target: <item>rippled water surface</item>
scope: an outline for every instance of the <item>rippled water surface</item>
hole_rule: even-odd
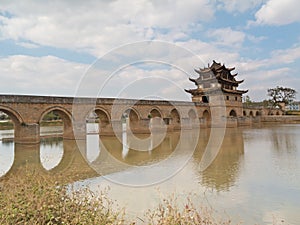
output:
[[[204,171],[199,171],[199,165],[211,134],[208,129],[202,129],[196,137],[191,131],[179,132],[167,134],[163,141],[156,148],[155,137],[147,135],[138,138],[149,138],[142,151],[133,150],[130,137],[124,132],[120,137],[124,144],[115,137],[101,137],[99,142],[99,136],[92,131],[87,136],[87,141],[72,141],[59,138],[52,138],[44,139],[39,145],[25,146],[1,139],[13,136],[13,131],[0,131],[0,176],[13,176],[16,168],[24,166],[24,162],[32,164],[38,169],[46,171],[63,171],[67,176],[72,177],[75,185],[79,187],[86,186],[95,191],[110,186],[109,196],[117,200],[120,206],[125,206],[128,213],[134,217],[143,215],[146,210],[157,205],[162,196],[166,197],[174,192],[179,197],[179,201],[183,201],[192,192],[194,201],[211,207],[222,215],[231,217],[235,222],[241,221],[245,224],[272,224],[273,218],[288,224],[300,224],[300,125],[295,124],[291,125],[271,125],[254,128],[228,128],[217,156],[210,166]],[[55,127],[42,131],[51,134],[55,131]],[[76,146],[80,146],[81,154]],[[197,145],[192,144],[198,139]],[[95,129],[91,124],[90,129]]]

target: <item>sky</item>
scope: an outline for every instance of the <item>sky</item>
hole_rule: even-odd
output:
[[[240,89],[247,90],[251,100],[259,101],[267,98],[267,89],[279,86],[292,87],[298,92],[296,99],[300,99],[300,23],[300,0],[165,0],[129,0],[99,0],[75,1],[68,0],[38,1],[30,0],[18,1],[0,0],[0,94],[18,94],[63,96],[94,95],[101,97],[153,98],[157,99],[190,100],[190,96],[182,90],[196,87],[187,77],[197,78],[197,74],[192,70],[206,66],[214,60],[230,67],[235,67],[238,81],[244,79]],[[90,85],[85,85],[85,91],[81,90],[86,78]],[[148,42],[160,43],[152,45]]]

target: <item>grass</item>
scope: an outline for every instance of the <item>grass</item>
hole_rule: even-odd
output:
[[[52,177],[45,175],[41,175],[35,172],[27,172],[25,175],[19,176],[2,181],[2,185],[0,195],[0,224],[85,224],[124,224],[123,214],[124,216],[123,210],[112,210],[113,202],[105,197],[107,195],[94,196],[93,198],[87,197],[86,193],[80,192],[69,192],[66,186],[61,182],[54,181]]]
[[[0,130],[4,130],[13,129],[14,127],[13,123],[10,121],[1,121],[0,124]]]
[[[60,120],[56,120],[52,121],[43,121],[39,124],[42,126],[62,126],[63,124],[64,123]]]
[[[149,210],[146,214],[149,224],[164,225],[170,224],[175,225],[192,225],[196,224],[203,225],[228,225],[232,223],[230,219],[223,220],[225,219],[218,219],[214,214],[212,209],[205,207],[200,206],[196,207],[190,198],[188,198],[186,203],[182,206],[178,205],[176,197],[172,196],[163,200],[155,210]]]
[[[39,124],[42,126],[59,126],[63,125],[63,122],[60,120],[57,120],[53,121],[43,121]],[[13,122],[9,121],[4,121],[6,122],[0,122],[0,130],[6,130],[13,129],[14,127],[14,126]]]

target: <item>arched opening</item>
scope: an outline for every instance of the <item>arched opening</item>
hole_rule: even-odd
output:
[[[253,117],[253,111],[250,111],[249,116],[252,117]]]
[[[15,123],[19,123],[18,119],[14,116],[14,114],[6,110],[2,110],[0,107],[0,177],[4,176],[11,168],[13,166],[15,154],[14,144],[13,140],[14,136],[14,131]]]
[[[62,135],[63,133],[63,121],[59,114],[56,110],[52,110],[44,115],[41,120],[40,123],[40,134],[42,137],[45,136]]]
[[[236,111],[232,109],[229,114],[230,117],[237,117]]]
[[[243,116],[247,116],[246,111],[243,111]]]
[[[188,115],[191,120],[195,120],[197,117],[197,115],[195,111],[196,110],[190,109],[188,113]]]
[[[210,121],[211,119],[211,118],[210,114],[208,110],[205,110],[203,113],[203,117],[206,121]]]
[[[156,109],[153,109],[151,110],[149,116],[150,114],[150,118],[153,118],[158,117],[162,118],[162,116],[160,112]]]
[[[70,114],[63,109],[59,108],[51,108],[53,109],[49,109],[43,113],[39,122],[40,124],[40,135],[43,137],[52,136],[50,137],[57,136],[63,136],[64,138],[68,138],[73,132],[71,118]]]
[[[256,114],[254,115],[259,116],[261,115],[259,111],[256,111]]]
[[[122,119],[126,119],[128,118],[129,125],[130,129],[134,129],[138,126],[139,118],[139,117],[137,113],[134,109],[130,108],[126,110],[125,110],[122,116],[122,117],[126,117]]]
[[[277,110],[276,115],[280,115],[280,112],[278,111]]]
[[[14,127],[20,126],[23,122],[23,121],[20,115],[16,112],[8,108],[2,107],[0,105],[0,121],[2,122],[1,126],[2,125],[3,130],[13,130],[16,128]]]
[[[3,130],[9,130],[14,128],[14,124],[11,118],[4,112],[3,113],[0,109],[0,129]]]
[[[99,123],[99,128],[100,128],[99,132],[101,132],[101,130],[105,129],[109,124],[110,123],[110,119],[107,112],[105,110],[97,108],[98,109],[96,109],[89,114],[95,117],[94,118],[95,122]]]
[[[189,120],[191,125],[192,125],[192,127],[197,123],[200,121],[197,121],[197,115],[194,109],[190,109],[188,113]]]
[[[171,114],[170,112],[172,123],[173,124],[179,124],[180,122],[180,116],[177,110],[178,109],[173,108],[175,109],[172,109]]]
[[[129,120],[131,123],[135,123],[138,122],[139,118],[138,114],[137,113],[134,109],[126,109],[128,110],[124,110],[126,111],[124,112],[129,119]]]
[[[52,107],[54,108],[47,109],[42,115],[39,121],[40,127],[40,134],[41,138],[40,149],[40,160],[41,164],[45,169],[49,171],[53,169],[58,166],[61,162],[64,156],[63,139],[74,139],[71,115],[69,112],[62,108],[58,107]]]

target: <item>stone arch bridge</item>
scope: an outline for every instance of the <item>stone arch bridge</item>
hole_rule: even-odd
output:
[[[100,132],[103,134],[113,134],[113,124],[117,127],[121,125],[122,117],[125,112],[128,116],[130,121],[130,127],[134,132],[149,133],[148,125],[151,118],[159,117],[164,121],[167,126],[168,130],[180,129],[180,125],[183,121],[190,122],[197,119],[197,117],[209,114],[209,106],[202,104],[200,107],[191,102],[172,101],[142,100],[103,98],[94,99],[90,98],[57,97],[13,95],[0,95],[0,110],[8,115],[13,120],[15,131],[15,136],[14,138],[16,143],[38,143],[40,140],[40,123],[45,115],[52,111],[56,112],[63,120],[64,127],[63,138],[68,139],[74,139],[73,127],[76,123],[76,129],[80,127],[84,132],[86,122],[91,112],[96,113],[99,119]],[[76,111],[74,114],[74,105],[76,105]]]
[[[99,98],[95,99],[89,98],[58,97],[40,96],[13,95],[0,95],[0,110],[8,115],[12,120],[14,124],[15,135],[14,139],[16,143],[38,143],[40,140],[40,124],[46,114],[52,111],[56,112],[63,119],[64,128],[63,139],[75,139],[74,130],[81,130],[81,135],[76,135],[76,139],[86,137],[86,123],[91,112],[95,113],[99,119],[100,135],[112,134],[116,131],[115,128],[122,129],[122,116],[127,115],[130,122],[130,129],[135,133],[149,133],[149,123],[151,119],[158,117],[167,127],[168,131],[177,130],[183,127],[192,128],[199,125],[205,127],[210,126],[211,114],[209,103],[201,103],[178,101],[150,100],[117,99],[109,98]],[[241,108],[235,108],[233,105],[226,108],[226,116],[228,117],[227,124],[232,123],[234,127],[239,122],[238,117],[243,117]],[[262,115],[265,113],[261,110],[256,110],[253,115]],[[250,109],[244,109],[245,116],[251,115]]]

